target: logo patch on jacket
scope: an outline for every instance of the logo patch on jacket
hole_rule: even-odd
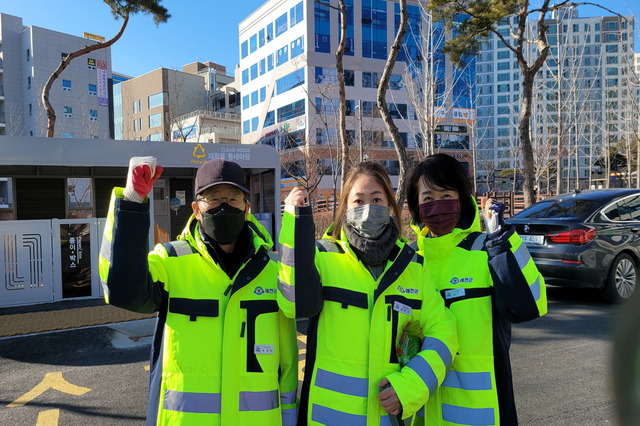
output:
[[[254,289],[254,293],[257,295],[268,294],[276,294],[277,292],[277,290],[272,288],[266,288],[266,289],[260,286],[258,286]]]
[[[462,277],[464,278],[453,277],[450,281],[450,283],[456,285],[456,284],[467,283],[472,283],[473,281],[473,277]]]
[[[398,287],[397,287],[399,292],[407,294],[419,294],[419,290],[416,288],[403,288],[402,286],[398,285]]]

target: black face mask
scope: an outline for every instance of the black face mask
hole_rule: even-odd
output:
[[[245,213],[242,209],[235,208],[226,203],[221,203],[220,205],[207,211],[202,213],[202,217],[200,224],[203,232],[219,244],[227,244],[234,242],[244,227],[245,217]]]

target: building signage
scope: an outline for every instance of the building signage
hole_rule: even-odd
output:
[[[91,295],[91,264],[90,241],[90,223],[75,223],[73,224],[60,224],[61,264],[62,268],[62,294],[63,298],[83,297]]]
[[[452,109],[453,119],[456,123],[457,122],[463,121],[464,122],[472,120],[475,120],[475,109],[458,108],[454,108]]]
[[[83,37],[86,38],[95,40],[101,42],[105,42],[105,37],[86,32],[83,32]]]
[[[107,61],[97,60],[97,78],[98,100],[98,104],[102,106],[108,106],[108,84],[107,65]]]
[[[249,147],[235,146],[225,146],[220,148],[218,152],[210,153],[206,153],[202,144],[198,143],[193,149],[191,163],[200,165],[212,159],[221,158],[230,161],[251,161],[251,151]]]

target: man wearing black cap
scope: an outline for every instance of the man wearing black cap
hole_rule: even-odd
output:
[[[297,351],[294,322],[283,315],[277,304],[277,258],[271,250],[273,243],[268,233],[251,213],[243,170],[238,164],[220,159],[207,161],[197,170],[192,215],[178,240],[158,245],[149,254],[147,245],[150,220],[147,196],[162,171],[153,157],[133,157],[130,162],[126,187],[114,189],[100,256],[100,275],[107,303],[138,312],[159,312],[152,348],[149,407],[146,424],[189,424],[242,425],[247,424],[296,425]]]

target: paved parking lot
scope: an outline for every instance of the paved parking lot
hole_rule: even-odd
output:
[[[147,398],[149,342],[153,319],[18,337],[0,338],[0,425],[144,425]],[[549,315],[529,323],[514,325],[511,355],[520,425],[556,425],[615,424],[614,407],[610,376],[611,328],[617,307],[600,302],[594,293],[574,290],[550,288]],[[302,368],[304,360],[306,336],[299,335]]]

